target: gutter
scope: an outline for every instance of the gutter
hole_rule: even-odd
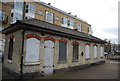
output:
[[[21,58],[20,71],[20,77],[22,80],[23,76],[23,63],[24,51],[24,40],[25,30],[23,30],[22,35],[22,49],[21,54]]]

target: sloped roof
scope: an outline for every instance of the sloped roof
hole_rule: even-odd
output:
[[[34,31],[43,32],[55,35],[66,37],[76,39],[90,42],[99,43],[103,44],[106,43],[106,42],[98,38],[91,35],[88,36],[87,34],[81,32],[71,29],[64,27],[59,26],[49,23],[39,20],[35,19],[30,19],[28,20],[24,20],[18,21],[14,24],[7,28],[3,30],[3,33],[6,34],[10,32],[13,32],[18,29],[30,30]]]

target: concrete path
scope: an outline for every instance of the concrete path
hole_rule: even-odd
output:
[[[75,71],[62,73],[49,76],[42,77],[41,79],[118,79],[118,64],[119,62],[118,61],[110,60],[106,60],[106,63],[101,65],[92,66],[87,68]],[[39,77],[38,79],[40,79]],[[120,64],[119,65],[120,67]]]

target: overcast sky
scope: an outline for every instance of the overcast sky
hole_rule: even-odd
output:
[[[51,3],[52,6],[56,6],[55,7],[67,12],[71,12],[73,15],[77,15],[80,18],[86,21],[90,24],[92,25],[93,33],[93,35],[102,39],[106,39],[104,38],[111,40],[113,42],[118,43],[118,4],[119,0],[39,0],[46,3]]]

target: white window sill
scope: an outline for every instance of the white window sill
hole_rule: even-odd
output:
[[[12,60],[7,60],[7,62],[12,64]]]
[[[25,66],[34,65],[40,65],[40,62],[28,62],[24,63]]]

